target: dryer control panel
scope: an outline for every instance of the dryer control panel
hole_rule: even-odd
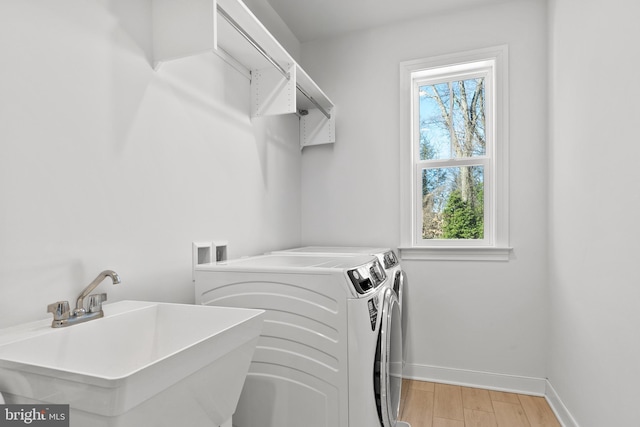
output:
[[[383,260],[385,269],[388,269],[396,266],[399,262],[397,257],[394,252],[394,251],[390,250],[392,251],[388,251],[383,254]]]
[[[381,285],[386,279],[386,274],[384,269],[377,259],[359,268],[349,270],[347,273],[356,291],[360,294],[365,294]]]

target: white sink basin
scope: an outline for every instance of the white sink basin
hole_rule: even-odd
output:
[[[50,321],[37,322],[17,328],[0,331],[0,390],[8,403],[38,404],[47,403],[71,404],[71,426],[174,426],[178,425],[201,426],[218,426],[228,422],[235,409],[263,322],[261,310],[130,301],[104,305],[105,317],[60,329],[50,329]]]

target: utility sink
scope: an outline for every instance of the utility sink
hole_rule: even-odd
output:
[[[263,311],[246,309],[133,301],[124,301],[105,305],[103,318],[59,329],[51,329],[49,320],[0,331],[0,389],[7,403],[34,404],[70,404],[70,425],[78,427],[99,426],[117,427],[132,426],[227,426],[235,410],[263,322]]]

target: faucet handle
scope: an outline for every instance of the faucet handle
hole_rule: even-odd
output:
[[[58,301],[47,306],[47,313],[53,313],[54,321],[68,319],[70,314],[70,309],[68,301]]]
[[[102,303],[107,300],[107,293],[102,293],[100,294],[93,294],[89,295],[88,304],[88,312],[91,313],[102,311]]]

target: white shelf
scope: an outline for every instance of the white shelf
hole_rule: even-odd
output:
[[[335,142],[335,109],[333,103],[253,14],[241,0],[153,0],[153,40],[154,68],[165,61],[181,58],[219,49],[251,71],[252,117],[283,114],[300,114],[300,143],[302,147]]]
[[[286,69],[294,64],[294,60],[282,46],[269,32],[241,0],[217,0],[217,5],[250,37],[271,57],[281,66]],[[251,70],[273,67],[240,33],[240,32],[231,26],[218,11],[216,6],[216,47],[222,49]]]
[[[297,106],[298,110],[305,110],[309,114],[300,116],[300,141],[301,147],[335,142],[335,108],[333,104],[329,99],[301,67],[297,66],[296,73],[297,83],[324,111],[322,111],[306,96],[302,94],[300,90],[297,91]],[[325,112],[329,114],[329,118],[325,116]]]

